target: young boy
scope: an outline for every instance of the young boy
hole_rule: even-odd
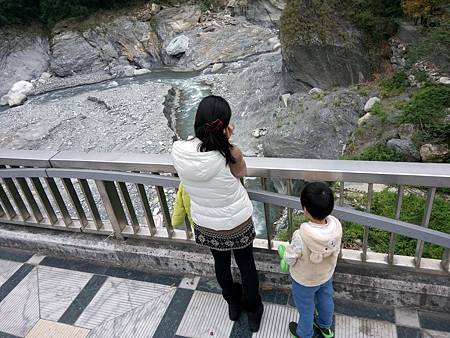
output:
[[[292,291],[295,303],[300,315],[298,323],[292,322],[288,325],[292,337],[311,338],[314,334],[314,326],[323,337],[330,338],[335,336],[331,328],[334,309],[332,276],[334,272],[339,254],[342,235],[342,228],[339,220],[330,215],[334,206],[334,196],[328,185],[322,182],[315,182],[306,184],[301,193],[301,203],[305,214],[308,218],[309,222],[304,223],[294,232],[291,243],[286,248],[284,258],[288,264],[292,281]]]

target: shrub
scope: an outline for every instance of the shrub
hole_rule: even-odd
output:
[[[390,161],[399,162],[403,161],[403,156],[398,152],[393,149],[389,148],[384,144],[377,144],[367,148],[359,154],[358,154],[349,158],[353,160],[370,161]]]
[[[409,87],[409,82],[406,73],[402,71],[395,72],[391,77],[384,79],[381,83],[381,95],[384,97],[389,97],[398,95],[405,91],[405,89]]]
[[[450,88],[443,85],[428,85],[419,89],[414,93],[413,97],[404,107],[401,118],[401,122],[413,123],[419,131],[417,138],[417,143],[434,142],[450,142],[450,127],[449,123],[443,123],[444,119],[448,114],[447,109],[450,105]]]
[[[30,0],[0,0],[0,27],[8,25],[12,25],[25,24],[37,19],[39,19],[40,14],[39,3],[38,1]]]

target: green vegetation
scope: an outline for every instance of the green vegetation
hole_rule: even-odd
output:
[[[393,149],[389,148],[384,144],[376,144],[365,149],[365,150],[358,154],[349,158],[353,160],[370,161],[390,161],[399,162],[403,161],[403,156],[399,153]]]
[[[418,39],[411,44],[408,49],[408,60],[411,65],[419,61],[426,61],[431,62],[437,66],[444,73],[450,72],[450,50],[448,46],[450,46],[450,21],[441,23],[441,26],[429,28],[424,36]]]
[[[406,73],[402,71],[397,71],[392,76],[385,79],[380,83],[382,97],[389,97],[396,96],[404,92],[409,86],[409,82]]]
[[[425,204],[425,198],[422,194],[411,192],[407,192],[404,196],[400,219],[406,222],[420,225],[422,220]],[[443,195],[435,197],[429,227],[432,229],[450,234],[450,202]],[[395,218],[396,193],[386,190],[374,193],[371,212],[375,214],[391,218]],[[363,230],[363,226],[361,225],[349,222],[344,222],[344,247],[353,248],[359,248],[362,240]],[[369,246],[374,252],[388,253],[390,233],[372,228],[369,232]],[[397,235],[395,253],[401,255],[414,255],[417,241],[407,237]],[[424,257],[440,259],[442,255],[442,248],[431,244],[426,243],[424,247]],[[365,197],[360,199],[361,206],[365,204]]]
[[[66,18],[90,15],[101,9],[110,9],[135,5],[140,3],[144,3],[144,0],[74,0],[70,1],[60,0],[0,0],[0,26],[23,24],[35,21],[41,21],[51,26],[58,21]]]
[[[416,141],[421,144],[428,142],[450,142],[450,124],[443,122],[448,113],[447,109],[450,107],[450,88],[443,85],[428,85],[417,90],[409,102],[405,104],[401,118],[401,122],[414,123],[418,131],[418,133]]]

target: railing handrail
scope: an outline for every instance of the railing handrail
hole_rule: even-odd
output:
[[[98,170],[68,169],[50,168],[45,169],[39,168],[19,168],[15,169],[4,169],[0,170],[0,178],[48,177],[53,178],[63,178],[86,179],[120,182],[138,184],[161,186],[167,188],[177,188],[180,182],[178,178],[170,176],[121,172]],[[403,235],[447,248],[450,248],[450,234],[448,234],[413,224],[376,215],[370,214],[349,208],[336,206],[334,209],[333,214],[341,220],[364,224],[377,229],[391,232],[399,235]],[[293,209],[301,209],[300,201],[298,197],[263,191],[249,190],[249,195],[252,200],[255,201]]]
[[[248,176],[259,177],[273,177],[287,179],[297,179],[352,182],[426,186],[431,187],[450,187],[450,164],[427,163],[362,161],[305,159],[289,159],[249,157],[246,159],[248,170]],[[162,172],[175,173],[170,154],[109,153],[97,153],[93,152],[87,153],[67,151],[58,152],[54,151],[44,151],[10,150],[0,149],[0,165],[15,165],[46,168],[83,169],[122,171]]]

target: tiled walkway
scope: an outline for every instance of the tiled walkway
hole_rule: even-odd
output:
[[[38,256],[25,252],[0,248],[0,337],[43,337],[47,338],[74,337],[158,337],[251,337],[244,314],[236,324],[228,320],[226,303],[221,298],[217,284],[213,279],[140,272],[120,268],[103,266],[79,261]],[[450,316],[443,314],[407,310],[352,301],[337,300],[335,322],[336,338],[361,338],[378,337],[389,338],[450,337]],[[260,331],[252,337],[288,337],[287,328],[289,321],[298,319],[296,309],[292,307],[289,295],[281,291],[266,290],[262,292],[265,305],[265,311]]]

